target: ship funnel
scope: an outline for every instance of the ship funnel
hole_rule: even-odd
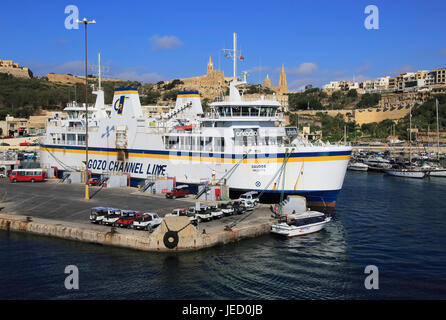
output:
[[[180,113],[184,115],[195,115],[203,113],[202,104],[201,106],[200,96],[198,91],[190,91],[186,92],[178,92],[175,108],[174,110],[177,114]]]
[[[112,107],[111,117],[115,119],[121,119],[127,121],[133,118],[139,118],[143,116],[141,105],[137,88],[117,88],[114,92],[113,102]]]

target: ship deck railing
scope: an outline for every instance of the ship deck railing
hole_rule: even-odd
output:
[[[203,117],[207,119],[205,120],[219,120],[232,121],[236,120],[263,121],[283,121],[284,117],[283,113],[279,112],[278,112],[273,115],[265,115],[246,113],[242,113],[234,115],[235,114],[229,115],[222,115],[216,112],[206,112]]]

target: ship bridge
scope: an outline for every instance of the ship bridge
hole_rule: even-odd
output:
[[[247,121],[251,122],[253,121],[264,122],[262,121],[283,122],[283,114],[279,111],[280,104],[276,101],[260,100],[258,101],[240,101],[236,103],[216,102],[211,104],[211,112],[207,113],[204,121]]]

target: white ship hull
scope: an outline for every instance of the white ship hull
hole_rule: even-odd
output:
[[[198,184],[209,181],[214,169],[217,180],[221,177],[243,158],[243,153],[237,154],[171,151],[137,148],[128,150],[128,157],[123,160],[118,160],[118,150],[111,148],[98,147],[94,142],[89,145],[89,170],[94,174],[112,174],[129,173],[134,185],[152,175],[175,177],[177,183]],[[285,173],[285,185],[284,189],[286,195],[295,194],[306,196],[309,203],[324,206],[334,206],[337,195],[342,186],[351,151],[349,148],[337,147],[322,147],[318,150],[313,147],[293,152],[287,162]],[[285,147],[282,154],[251,154],[244,160],[226,182],[231,190],[243,192],[247,190],[263,191],[283,163]],[[48,167],[56,167],[61,170],[83,169],[80,165],[85,159],[85,147],[41,144],[41,165]],[[271,194],[279,194],[283,185],[280,180],[279,185],[271,184],[265,192]],[[134,140],[149,141],[142,138]]]

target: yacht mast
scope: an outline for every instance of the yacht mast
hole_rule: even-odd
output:
[[[236,75],[236,71],[237,67],[236,68],[237,62],[237,36],[235,32],[233,34],[233,75],[234,81],[237,81]]]

